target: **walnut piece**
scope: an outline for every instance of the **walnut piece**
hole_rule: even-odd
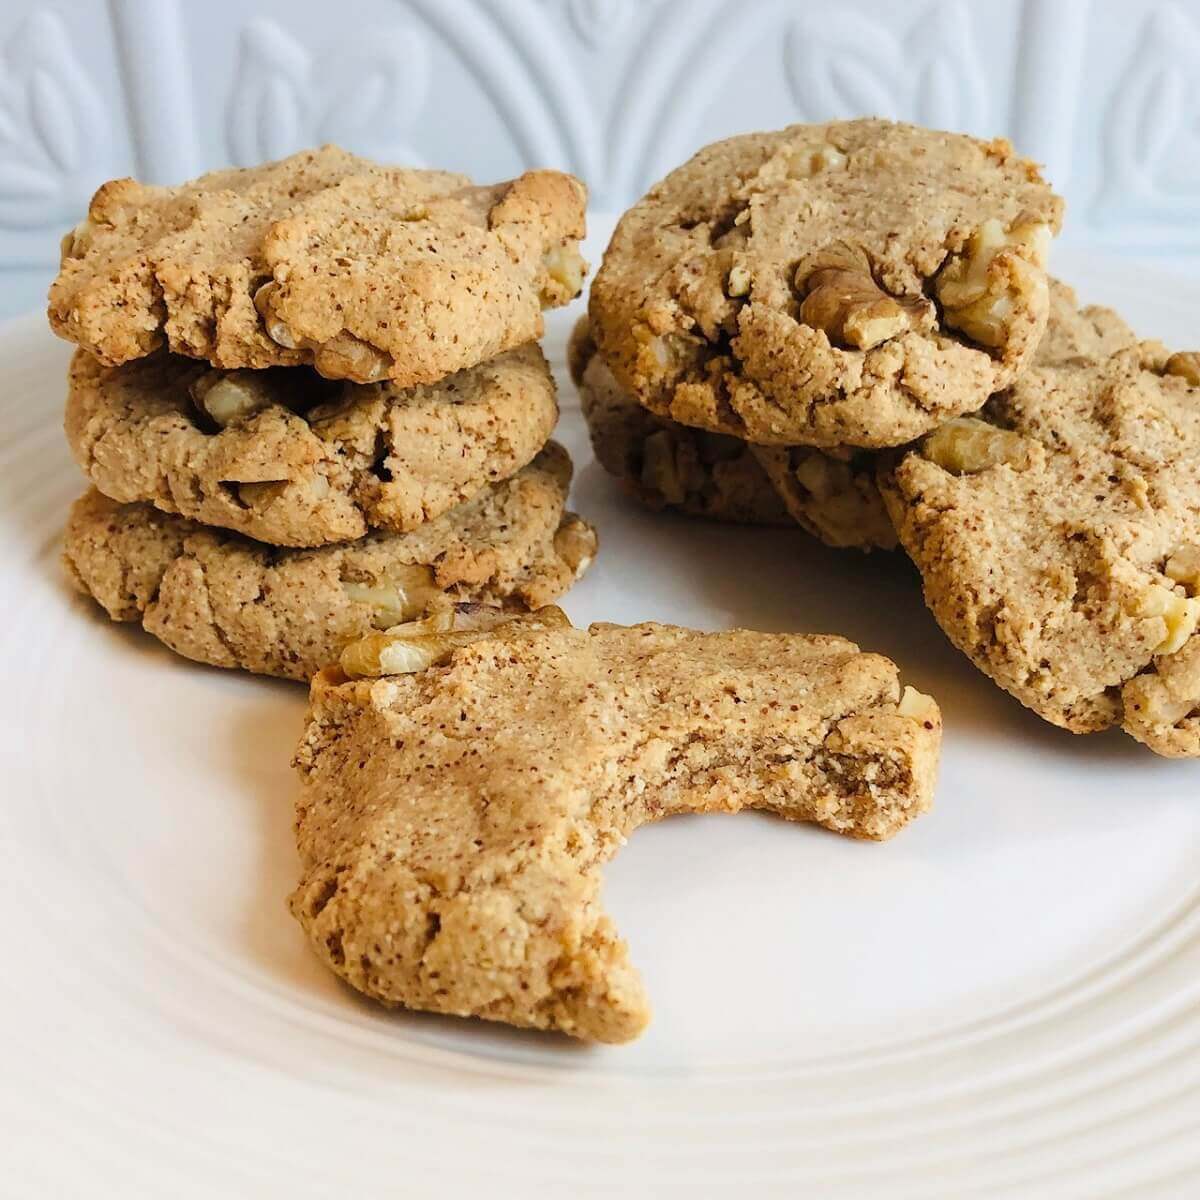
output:
[[[1019,222],[1007,231],[997,219],[987,221],[972,234],[962,252],[951,257],[939,272],[935,282],[935,292],[943,308],[943,322],[983,345],[996,349],[1006,344],[1011,318],[1022,302],[1040,288],[1047,288],[1044,271],[1051,235],[1050,227],[1040,222]]]
[[[1177,548],[1168,559],[1165,565],[1164,573],[1175,582],[1184,585],[1191,595],[1200,595],[1200,545],[1187,544]]]
[[[313,365],[319,374],[331,379],[350,379],[359,383],[379,382],[389,377],[393,364],[392,357],[345,330],[321,342],[298,337],[278,316],[275,310],[275,298],[278,293],[278,283],[269,280],[256,290],[253,300],[256,309],[262,318],[267,336],[278,345],[289,350],[309,349],[313,355]]]
[[[568,514],[556,532],[553,542],[555,551],[572,572],[575,580],[580,579],[590,566],[596,554],[598,543],[596,529],[575,514]]]
[[[579,295],[589,265],[580,253],[576,242],[569,242],[553,247],[544,254],[542,263],[549,280],[542,286],[540,298],[543,308],[559,305]]]
[[[850,465],[815,449],[806,452],[796,448],[793,452],[792,475],[816,502],[808,518],[833,545],[876,545],[884,547],[895,544],[894,529],[872,478],[862,479]]]
[[[1000,465],[1007,465],[1022,470],[1031,464],[1031,446],[1028,440],[1015,432],[1004,430],[973,417],[959,417],[948,422],[924,439],[922,447],[925,458],[955,475],[972,474]]]
[[[351,601],[368,605],[372,610],[372,624],[382,630],[423,615],[434,600],[443,595],[435,583],[433,569],[422,564],[393,564],[380,579],[369,581],[343,581],[343,588]]]
[[[188,390],[196,409],[221,428],[225,428],[236,421],[240,421],[272,405],[275,401],[271,391],[264,383],[260,373],[248,369],[228,372],[212,371],[206,372],[194,380]]]
[[[940,709],[932,697],[906,685],[897,707],[898,715],[908,717],[930,728],[940,724],[941,720]]]
[[[341,670],[350,678],[363,678],[416,673],[442,662],[456,649],[487,637],[488,633],[502,624],[513,623],[532,630],[570,627],[570,621],[558,606],[547,606],[529,614],[510,614],[501,609],[478,605],[466,605],[450,610],[429,620],[400,625],[351,643],[345,647],[340,657]]]
[[[850,247],[838,245],[823,253],[816,262],[801,266],[796,283],[807,292],[799,310],[799,321],[825,332],[832,344],[846,348],[869,350],[913,328],[915,317],[928,307],[925,301],[899,301],[881,289],[872,276],[869,262],[865,254]]]
[[[726,292],[729,297],[736,298],[748,295],[751,287],[751,275],[748,269],[742,264],[736,264],[730,268],[727,278]]]
[[[823,172],[843,167],[847,160],[845,155],[833,145],[827,143],[815,149],[804,149],[798,152],[789,163],[789,178],[798,179],[811,178]]]
[[[1157,656],[1173,654],[1180,650],[1187,641],[1195,632],[1200,621],[1200,598],[1189,598],[1164,585],[1153,583],[1140,598],[1136,611],[1139,616],[1162,619],[1164,629],[1163,636],[1152,652]]]
[[[1183,378],[1190,387],[1200,387],[1200,353],[1192,351],[1174,353],[1167,359],[1164,369],[1165,374]]]
[[[669,504],[680,504],[686,499],[686,492],[676,457],[674,440],[667,430],[659,430],[647,437],[643,443],[640,482],[647,488],[657,493]]]
[[[69,257],[80,257],[88,250],[93,233],[101,226],[89,217],[86,217],[71,230],[64,234],[60,241],[60,256],[63,264]]]
[[[278,499],[289,485],[290,480],[275,480],[243,482],[235,484],[238,497],[244,506],[259,512],[266,510]]]

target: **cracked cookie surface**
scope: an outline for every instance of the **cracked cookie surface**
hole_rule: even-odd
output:
[[[257,167],[214,172],[177,187],[151,187],[126,178],[105,183],[93,197],[86,220],[63,238],[61,269],[50,290],[48,315],[53,330],[112,366],[163,348],[228,369],[309,364],[328,377],[368,382],[390,379],[403,386],[435,381],[542,335],[542,308],[566,303],[580,291],[585,266],[576,247],[584,232],[585,190],[577,179],[557,171],[532,171],[505,183],[485,187],[448,172],[387,167],[328,145]]]
[[[179,654],[203,663],[304,680],[337,659],[347,642],[461,601],[476,601],[516,609],[541,607],[563,594],[588,567],[597,545],[594,529],[564,508],[572,468],[567,453],[553,442],[523,472],[408,533],[373,533],[357,541],[310,550],[278,549],[162,512],[145,503],[119,504],[93,490],[74,504],[65,535],[64,558],[70,577],[117,621],[136,621]]]
[[[669,508],[697,517],[746,524],[786,526],[793,522],[746,442],[703,430],[695,430],[649,412],[629,396],[616,381],[591,339],[588,317],[577,321],[569,346],[568,363],[579,394],[595,457],[608,473],[624,481],[630,493],[651,509]]]
[[[548,440],[558,415],[553,377],[537,344],[528,344],[432,384],[402,389],[389,382],[369,385],[325,381],[307,368],[220,373],[190,359],[162,354],[111,369],[79,350],[71,365],[65,429],[75,459],[98,490],[120,502],[148,501],[160,509],[281,546],[316,546],[362,538],[372,527],[404,532],[436,517],[528,464]]]
[[[1123,347],[1128,330],[1107,310],[1083,310],[1101,338],[1086,358],[1072,351],[1055,364],[1035,366],[1007,391],[992,398],[979,418],[960,418],[931,435],[880,482],[903,545],[922,572],[927,603],[950,638],[982,671],[1048,721],[1082,734],[1117,724],[1161,755],[1200,756],[1200,380],[1200,356],[1170,353],[1153,342]],[[1062,353],[1051,341],[1048,357]]]
[[[878,447],[901,445],[960,413],[975,410],[1027,366],[1045,327],[1048,305],[1044,260],[1048,241],[1060,225],[1062,205],[1035,168],[1001,139],[990,143],[876,119],[793,127],[716,142],[666,177],[621,219],[594,282],[589,307],[597,342],[619,382],[658,415],[763,444]]]
[[[353,682],[335,669],[313,679],[307,727],[295,759],[303,781],[294,824],[303,873],[290,904],[320,958],[352,986],[384,1003],[564,1032],[583,1039],[620,1042],[639,1035],[649,1018],[649,1003],[626,947],[600,902],[601,868],[638,825],[677,813],[760,809],[857,837],[886,839],[931,805],[942,725],[935,702],[899,685],[896,665],[837,637],[735,631],[709,634],[663,625],[527,628],[520,619],[457,646],[422,671]]]

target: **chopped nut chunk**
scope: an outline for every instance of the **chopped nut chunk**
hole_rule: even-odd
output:
[[[396,627],[381,633],[369,635],[347,646],[341,655],[340,664],[344,673],[351,678],[360,678],[417,673],[447,658],[454,650],[485,638],[500,625],[507,624],[535,630],[569,627],[570,621],[558,606],[547,606],[530,614],[507,614],[498,609],[485,616],[477,611],[468,615],[461,626],[454,619],[448,628],[432,629],[423,622]]]
[[[661,430],[649,436],[643,444],[643,458],[641,481],[643,485],[661,494],[668,504],[681,504],[686,494],[676,457],[674,441],[666,430]]]
[[[557,285],[544,287],[542,294],[543,307],[555,306],[580,294],[588,265],[580,253],[575,242],[552,247],[543,257],[543,265],[552,284]]]
[[[1008,465],[1017,469],[1030,465],[1030,442],[1019,434],[998,428],[977,418],[963,417],[948,422],[925,439],[922,449],[926,458],[954,474],[973,474],[1000,465]]]
[[[743,264],[736,264],[730,269],[727,279],[727,294],[732,298],[745,296],[749,293],[751,285],[751,276],[749,271]]]
[[[1178,548],[1168,560],[1165,566],[1165,574],[1174,581],[1184,585],[1192,595],[1200,594],[1200,545],[1186,545]]]
[[[197,409],[212,420],[221,429],[236,421],[243,420],[275,403],[275,398],[263,381],[259,372],[239,371],[225,373],[214,371],[207,372],[194,380],[189,389],[189,393]]]
[[[912,324],[910,312],[897,301],[880,289],[866,269],[830,267],[816,270],[809,275],[806,284],[809,290],[799,309],[800,321],[824,331],[833,344],[867,351],[908,330]]]
[[[910,686],[905,686],[897,708],[898,714],[915,720],[930,727],[941,723],[940,709],[932,697]]]
[[[565,518],[554,538],[554,549],[571,570],[576,579],[581,578],[591,564],[597,551],[598,539],[595,529],[581,518],[572,515]]]
[[[1139,601],[1138,610],[1139,615],[1163,619],[1165,630],[1164,636],[1154,649],[1155,655],[1169,655],[1178,652],[1195,631],[1200,620],[1200,599],[1184,597],[1177,592],[1161,584],[1152,584]]]
[[[1007,233],[997,219],[986,222],[972,235],[962,253],[951,258],[937,277],[935,290],[943,309],[945,323],[983,345],[993,348],[1001,347],[1007,340],[1010,319],[1020,299],[1047,285],[1043,274],[1051,233],[1046,225],[1037,222],[1017,224]]]
[[[350,600],[371,606],[374,611],[372,622],[377,628],[386,629],[419,616],[426,611],[432,601],[443,594],[436,585],[432,569],[424,565],[394,565],[382,579],[369,582],[347,581],[342,584]]]
[[[1174,353],[1167,359],[1164,369],[1166,374],[1183,378],[1190,387],[1200,387],[1200,353],[1191,351]]]

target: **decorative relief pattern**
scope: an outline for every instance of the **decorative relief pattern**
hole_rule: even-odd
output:
[[[841,119],[867,114],[907,120],[931,126],[976,132],[986,128],[982,64],[973,41],[970,19],[964,0],[941,0],[928,6],[902,35],[844,7],[835,13],[815,6],[792,23],[784,46],[790,82],[800,112],[794,119],[818,120]]]
[[[1135,48],[1113,91],[1106,131],[1106,169],[1095,216],[1103,224],[1138,222],[1154,225],[1179,224],[1181,233],[1195,240],[1200,199],[1200,94],[1196,85],[1200,70],[1200,23],[1187,16],[1181,6],[1170,2],[1148,17]]]
[[[348,51],[313,55],[273,20],[256,19],[247,24],[241,35],[234,81],[227,103],[227,135],[230,158],[240,166],[284,156],[307,146],[333,141],[374,157],[420,165],[420,157],[410,144],[409,131],[427,95],[429,80],[428,46],[423,36],[408,27],[386,30]]]
[[[629,31],[636,15],[657,0],[566,0],[566,8],[573,27],[583,42],[594,50],[604,48],[613,44]]]
[[[353,21],[333,21],[329,0],[288,0],[287,11],[264,0],[144,0],[7,0],[0,4],[0,262],[54,262],[58,231],[77,220],[97,182],[130,169],[127,146],[136,147],[138,172],[164,183],[205,167],[255,162],[329,139],[383,159],[460,165],[484,178],[532,164],[564,166],[588,179],[596,210],[619,210],[704,140],[738,129],[876,113],[985,134],[1017,131],[1060,179],[1078,179],[1087,202],[1072,207],[1072,234],[1118,242],[1200,245],[1200,88],[1200,7],[1192,0],[840,0],[838,4],[774,0],[357,0]],[[113,37],[80,36],[78,14],[86,11],[89,25],[111,21]]]
[[[75,54],[66,24],[55,12],[36,11],[29,14],[4,46],[0,85],[0,226],[13,230],[54,228],[73,223],[84,209],[96,184],[104,179],[111,144],[101,98]]]

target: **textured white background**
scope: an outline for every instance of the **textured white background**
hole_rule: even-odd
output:
[[[595,210],[618,211],[701,144],[727,134],[803,120],[876,113],[985,134],[1004,133],[1041,162],[1070,201],[1068,238],[1126,252],[1178,256],[1200,252],[1200,0],[560,0],[4,0],[0,14],[0,311],[37,305],[56,261],[58,235],[79,217],[95,184],[122,173],[166,183],[227,163],[249,163],[327,139],[379,157],[464,169],[481,178],[505,177],[528,165],[566,166],[590,182]]]

